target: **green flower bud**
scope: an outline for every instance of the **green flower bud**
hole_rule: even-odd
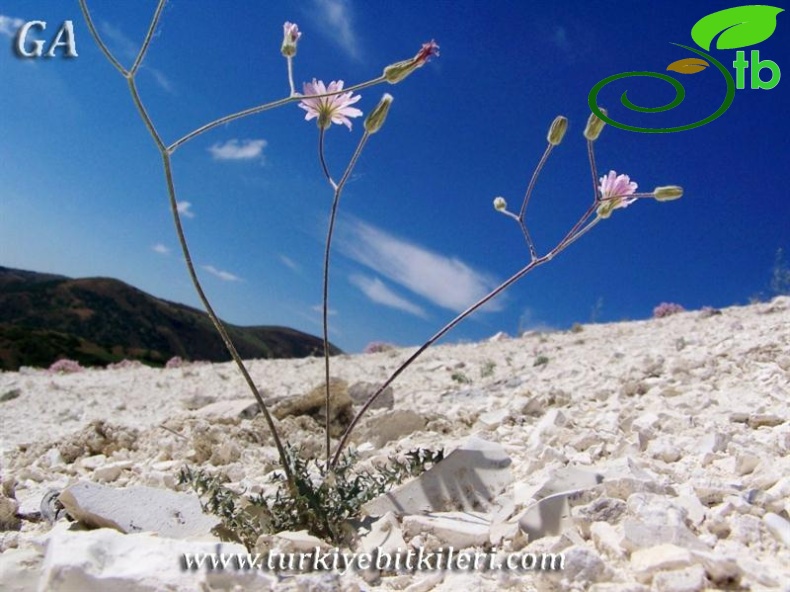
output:
[[[656,200],[661,201],[670,201],[682,197],[683,193],[683,188],[679,186],[670,185],[672,186],[662,186],[655,188],[653,194]]]
[[[548,142],[553,146],[556,146],[560,144],[568,128],[568,121],[566,117],[560,115],[555,118],[550,127],[547,137]]]
[[[431,57],[439,55],[439,47],[433,40],[429,42],[424,43],[414,58],[396,63],[386,67],[383,73],[384,78],[391,84],[395,84],[403,80],[415,70],[423,66]]]
[[[364,123],[365,130],[370,134],[376,133],[381,128],[385,121],[393,99],[392,95],[385,93],[378,104],[369,114],[365,120]]]
[[[595,113],[591,113],[588,119],[584,132],[584,137],[590,141],[594,141],[598,139],[605,125],[605,121],[599,118]],[[600,109],[603,114],[608,116],[608,112],[602,108]]]

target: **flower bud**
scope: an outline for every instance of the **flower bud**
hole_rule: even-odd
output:
[[[550,127],[547,137],[548,142],[553,146],[556,146],[560,144],[568,128],[568,121],[566,117],[560,115],[555,118]]]
[[[385,121],[393,99],[392,95],[385,93],[376,107],[368,115],[364,122],[364,127],[368,134],[376,133],[381,128]]]
[[[419,52],[411,59],[399,62],[386,67],[383,72],[384,78],[391,84],[395,84],[403,80],[415,70],[425,64],[430,57],[439,55],[439,47],[433,40],[423,44]]]
[[[606,123],[594,113],[591,113],[588,119],[584,132],[584,137],[590,141],[595,141],[600,135]],[[601,108],[601,112],[605,115],[609,115],[605,109]]]
[[[494,208],[498,211],[502,212],[506,210],[507,206],[507,202],[504,198],[500,196],[501,197],[496,197],[493,201]]]
[[[292,57],[296,55],[297,47],[297,42],[301,36],[301,32],[299,32],[297,24],[286,21],[283,26],[284,34],[283,43],[281,47],[281,52],[284,57]]]
[[[670,201],[682,197],[683,193],[682,187],[673,185],[671,186],[661,186],[654,189],[653,194],[656,200],[661,201]]]

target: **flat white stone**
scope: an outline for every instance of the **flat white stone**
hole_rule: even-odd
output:
[[[403,529],[407,536],[412,537],[423,534],[433,534],[445,544],[456,549],[463,549],[469,547],[481,546],[488,543],[489,537],[490,524],[484,515],[467,512],[446,512],[403,517]]]
[[[49,592],[158,592],[165,590],[172,592],[193,592],[197,590],[233,589],[235,585],[241,589],[268,590],[276,580],[264,571],[228,568],[223,570],[203,569],[185,569],[185,553],[194,559],[196,555],[223,553],[227,558],[247,555],[246,549],[238,544],[173,540],[146,533],[126,535],[111,529],[101,529],[90,531],[69,531],[58,525],[49,536],[44,563],[37,589]]]
[[[790,521],[774,513],[767,513],[763,516],[763,520],[768,529],[778,541],[784,545],[788,549],[790,549]]]
[[[83,481],[70,486],[60,494],[59,499],[69,515],[87,525],[102,528],[113,528],[123,533],[153,532],[165,537],[180,538],[208,535],[213,527],[219,523],[219,518],[204,514],[197,496],[167,490],[141,486],[118,489]]]

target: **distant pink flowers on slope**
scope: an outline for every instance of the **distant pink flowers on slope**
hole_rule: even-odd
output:
[[[600,178],[599,183],[600,198],[603,203],[598,207],[598,213],[601,217],[606,218],[611,214],[612,210],[625,207],[636,201],[636,197],[631,197],[635,192],[638,186],[636,182],[631,182],[628,175],[619,175],[613,170],[606,175]]]
[[[304,83],[304,98],[299,102],[299,107],[307,111],[305,120],[318,119],[317,123],[321,128],[326,129],[333,123],[346,125],[350,131],[352,126],[349,117],[358,117],[363,114],[361,110],[350,106],[360,100],[360,95],[353,96],[352,92],[342,93],[330,96],[310,99],[310,95],[320,95],[339,91],[343,89],[343,81],[331,81],[327,88],[322,81],[318,81],[314,78],[312,83]]]

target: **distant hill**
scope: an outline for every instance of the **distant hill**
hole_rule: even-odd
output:
[[[59,358],[71,358],[86,366],[102,366],[125,359],[134,359],[150,365],[161,366],[175,355],[191,361],[227,362],[231,358],[206,313],[191,307],[157,298],[118,280],[109,278],[93,278],[73,279],[62,276],[0,267],[0,369],[15,370],[22,366],[47,367]],[[242,358],[297,358],[323,354],[322,339],[290,328],[273,326],[242,327],[227,324],[227,329]],[[337,348],[330,345],[331,354],[343,353]]]

